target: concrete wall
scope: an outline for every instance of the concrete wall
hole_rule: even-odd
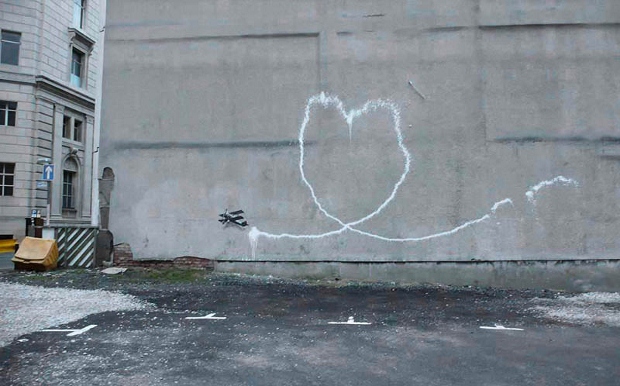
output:
[[[620,273],[617,261],[599,260],[553,262],[548,261],[508,262],[451,262],[365,263],[331,262],[319,263],[311,262],[217,262],[215,269],[219,272],[238,273],[308,280],[348,280],[366,282],[393,282],[402,284],[413,283],[441,283],[445,285],[512,288],[517,289],[533,288],[577,292],[603,291],[612,292],[620,291]]]
[[[110,203],[110,228],[117,242],[129,242],[137,258],[166,258],[188,255],[227,261],[326,262],[457,262],[472,261],[618,259],[620,250],[620,3],[614,0],[498,1],[485,0],[391,1],[186,1],[181,4],[160,0],[108,1],[102,116],[101,167],[111,167],[116,177]],[[250,228],[223,227],[216,221],[224,209],[244,209]]]

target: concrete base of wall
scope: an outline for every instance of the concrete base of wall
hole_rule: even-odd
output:
[[[409,283],[437,283],[462,286],[469,285],[521,289],[528,288],[547,289],[582,292],[587,291],[620,291],[620,260],[589,260],[579,261],[478,262],[474,263],[434,262],[406,263],[353,263],[331,262],[259,262],[217,261],[215,267],[215,271],[263,275],[271,275],[285,278],[306,279],[337,279],[363,281]]]

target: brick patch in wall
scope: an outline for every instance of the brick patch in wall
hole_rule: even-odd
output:
[[[114,265],[124,267],[160,268],[197,268],[210,270],[214,270],[214,261],[209,259],[202,258],[191,256],[185,256],[177,257],[171,260],[134,260],[130,245],[126,243],[122,243],[114,246]]]

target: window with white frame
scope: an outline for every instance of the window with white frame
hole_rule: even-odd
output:
[[[70,83],[75,86],[82,88],[85,86],[85,72],[86,62],[85,64],[86,57],[85,53],[73,47],[72,52],[71,70]]]
[[[16,120],[17,102],[5,101],[0,100],[0,126],[16,126]]]
[[[74,27],[82,29],[84,26],[86,6],[86,0],[73,0],[73,25]]]
[[[15,163],[0,163],[0,196],[13,196],[15,171]]]
[[[19,53],[20,49],[21,33],[3,30],[0,33],[1,34],[0,45],[0,63],[5,64],[14,65],[18,65],[19,61]]]

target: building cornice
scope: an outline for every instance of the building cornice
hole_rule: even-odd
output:
[[[70,38],[73,42],[77,42],[85,48],[87,48],[89,52],[92,50],[96,42],[94,39],[85,34],[82,30],[72,27],[68,29]]]
[[[0,70],[0,82],[6,82],[22,84],[28,84],[33,85],[35,82],[35,77],[34,75],[18,73],[19,72],[12,72]]]
[[[92,95],[67,86],[62,83],[42,75],[40,75],[35,77],[37,88],[42,91],[46,91],[56,96],[58,96],[89,109],[94,111],[95,107],[95,97]]]

